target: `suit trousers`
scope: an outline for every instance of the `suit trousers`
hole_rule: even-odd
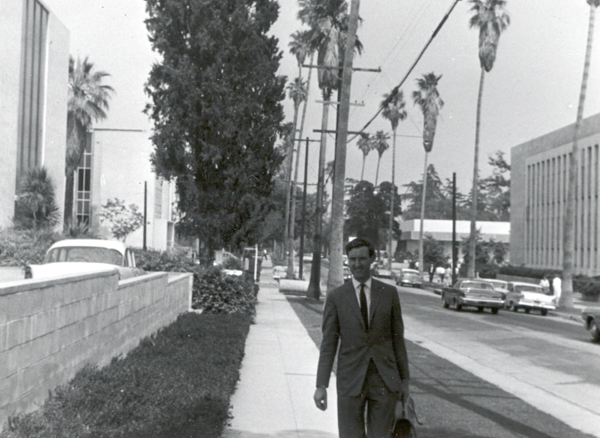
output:
[[[390,391],[377,370],[375,363],[371,358],[363,386],[359,396],[338,396],[338,426],[340,438],[389,438],[393,429],[395,418],[395,408],[398,401],[399,393]]]

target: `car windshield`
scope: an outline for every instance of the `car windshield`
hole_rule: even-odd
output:
[[[98,247],[62,247],[51,249],[46,256],[45,263],[66,262],[77,262],[100,263],[110,264],[119,266],[123,264],[122,261],[123,257],[121,253],[114,249]]]
[[[469,281],[465,281],[461,283],[460,287],[463,288],[473,288],[482,289],[493,290],[493,288],[490,283],[477,282]]]
[[[517,292],[532,292],[537,293],[544,294],[544,292],[542,288],[536,285],[518,285],[514,287]]]

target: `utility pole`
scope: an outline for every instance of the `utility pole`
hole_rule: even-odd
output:
[[[305,226],[306,208],[307,186],[308,169],[309,149],[309,142],[320,142],[320,140],[309,140],[307,136],[306,141],[305,163],[304,170],[303,197],[302,197],[301,230],[300,234],[299,261],[299,271],[300,279],[303,280],[304,279],[303,270],[304,269],[303,262],[304,248]]]
[[[456,235],[456,174],[457,173],[453,172],[452,189],[452,277],[451,275],[453,285],[457,279],[456,266],[457,268],[457,258]]]
[[[145,251],[147,248],[147,181],[144,181],[144,204],[143,221],[144,219],[143,226],[143,250]]]
[[[348,132],[348,126],[354,49],[358,24],[360,0],[352,0],[351,3],[342,74],[341,96],[339,110],[339,122],[335,152],[334,177],[332,195],[331,230],[330,247],[330,261],[328,281],[328,291],[343,283],[343,247],[344,239],[343,235],[344,215],[344,187],[345,175],[346,147]]]

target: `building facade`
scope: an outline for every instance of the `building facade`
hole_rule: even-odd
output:
[[[165,250],[173,246],[175,234],[174,185],[157,178],[152,170],[150,158],[153,149],[149,132],[144,130],[96,128],[89,133],[87,147],[76,175],[74,199],[74,212],[79,221],[90,225],[92,232],[111,239],[110,224],[101,220],[102,207],[110,199],[118,199],[124,201],[125,205],[135,204],[140,212],[146,211],[145,241],[148,248]],[[142,227],[126,238],[127,244],[136,247],[142,247],[144,243],[144,228]]]
[[[11,226],[14,214],[15,202],[21,177],[31,168],[44,166],[53,180],[55,187],[56,202],[62,216],[64,201],[64,189],[69,51],[69,31],[40,0],[1,0],[0,5],[0,38],[3,42],[0,61],[0,137],[2,156],[0,163],[0,212],[0,227]]]
[[[574,124],[511,148],[511,234],[510,247],[512,264],[542,269],[562,269],[563,229],[568,183],[569,164],[574,133]],[[600,261],[598,251],[600,244],[600,224],[598,190],[600,169],[599,165],[600,113],[584,120],[580,132],[579,141],[578,172],[575,199],[576,206],[575,227],[574,273],[593,276],[600,275]]]
[[[425,219],[423,222],[423,232],[424,236],[429,235],[443,244],[444,254],[450,258],[452,255],[452,220],[437,220]],[[477,221],[476,225],[482,240],[499,242],[508,245],[511,228],[511,224],[507,222]],[[413,253],[418,253],[419,247],[420,219],[403,221],[399,224],[402,232],[399,244],[400,251],[409,251]],[[464,240],[469,238],[470,234],[470,221],[458,220],[456,223],[456,239],[461,247],[458,258],[462,258],[462,245]]]

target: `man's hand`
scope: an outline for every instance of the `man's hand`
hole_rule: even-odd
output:
[[[327,391],[325,387],[317,387],[313,397],[317,407],[318,408],[324,411],[327,409]]]

